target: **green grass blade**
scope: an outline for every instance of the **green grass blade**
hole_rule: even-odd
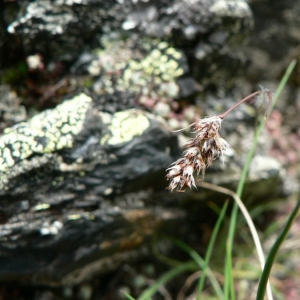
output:
[[[200,296],[203,290],[204,285],[206,276],[206,272],[209,264],[210,259],[217,236],[218,235],[221,224],[223,222],[228,205],[228,201],[226,201],[220,213],[216,224],[215,224],[213,232],[211,237],[210,238],[209,244],[206,253],[204,263],[202,267],[202,273],[199,282],[197,292],[197,300],[200,300]],[[221,299],[224,299],[224,294],[223,296]]]
[[[238,206],[236,202],[233,205],[229,226],[228,238],[227,239],[226,250],[225,274],[224,293],[226,290],[226,295],[228,295],[229,287],[234,285],[234,279],[232,275],[232,250],[236,226],[238,213]]]
[[[120,292],[124,295],[125,295],[125,297],[129,300],[135,300],[135,298],[134,298],[127,293],[123,291]]]
[[[203,258],[193,249],[182,241],[172,238],[172,241],[179,247],[184,251],[188,253],[194,260],[201,270],[202,269],[204,268],[205,262]],[[221,288],[218,281],[217,280],[213,273],[207,265],[206,269],[208,277],[216,294],[219,299],[224,299],[224,296]]]
[[[299,198],[296,205],[290,215],[286,223],[283,228],[282,232],[280,233],[271,249],[266,261],[265,267],[262,273],[258,288],[256,300],[263,300],[264,298],[265,293],[268,280],[276,255],[277,254],[280,247],[288,233],[296,217],[300,207],[300,198]]]
[[[234,281],[229,279],[233,279],[232,268],[232,257],[231,252],[232,254],[232,248],[231,250],[232,245],[229,240],[227,240],[226,247],[226,268],[225,272],[226,276],[229,280],[227,280],[228,284],[228,291],[230,295],[229,299],[234,300],[235,300],[235,296]]]
[[[263,118],[255,133],[255,134],[252,146],[247,156],[245,163],[237,189],[236,194],[241,198],[242,194],[245,184],[247,176],[250,166],[258,141],[259,137],[261,134],[267,120],[266,118]],[[293,60],[288,67],[282,79],[279,84],[278,88],[277,88],[273,99],[272,110],[275,105],[276,105],[277,101],[287,82],[297,62],[296,60]]]
[[[194,271],[198,270],[197,266],[196,266],[194,261],[189,261],[191,262],[183,263],[180,265],[173,268],[162,276],[150,287],[143,292],[138,298],[138,300],[146,300],[151,299],[151,298],[158,290],[160,286],[165,284],[181,273],[188,271]]]
[[[236,194],[241,198],[250,166],[253,157],[258,141],[259,136],[260,136],[266,121],[264,117],[255,133],[254,140],[251,148],[247,155],[244,167],[242,171],[241,177],[239,181],[237,189]],[[237,220],[238,212],[238,204],[234,203],[231,216],[230,221],[228,236],[228,240],[230,244],[229,250],[230,252],[230,256],[232,256],[232,250]],[[292,72],[296,64],[296,60],[293,60],[290,64],[285,73],[275,93],[273,101],[273,106],[275,105]],[[229,287],[233,285],[234,278],[227,278],[227,275],[225,278],[225,289],[226,291]],[[226,263],[226,268],[230,268],[229,273],[233,274],[232,273],[232,264]]]

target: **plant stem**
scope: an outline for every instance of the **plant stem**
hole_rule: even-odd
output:
[[[214,227],[207,249],[203,266],[202,267],[202,273],[200,277],[198,286],[196,300],[200,300],[201,294],[202,291],[204,286],[206,275],[206,273],[209,269],[209,263],[211,255],[212,254],[216,239],[222,222],[223,222],[228,205],[228,201],[226,201],[222,209],[216,224]]]
[[[237,205],[241,211],[246,221],[252,236],[257,252],[262,271],[264,269],[265,261],[264,255],[261,243],[260,242],[259,236],[251,217],[247,209],[238,195],[234,192],[226,188],[217,186],[209,183],[203,182],[199,182],[198,186],[209,189],[228,195],[232,197]],[[269,295],[269,299],[273,299],[271,295],[271,298]]]
[[[264,269],[262,273],[258,288],[256,300],[263,300],[264,298],[266,288],[269,276],[277,254],[280,247],[287,235],[297,215],[298,211],[300,207],[300,198],[298,198],[296,205],[290,215],[282,231],[278,237],[277,238],[268,255]]]
[[[242,194],[246,181],[247,176],[250,166],[258,141],[259,136],[260,136],[266,121],[265,117],[261,122],[255,133],[254,140],[251,148],[247,155],[246,160],[238,185],[236,193],[240,199]],[[276,103],[278,98],[286,84],[288,79],[290,76],[296,64],[295,58],[290,64],[285,73],[275,93],[274,99],[272,105],[272,109]],[[237,219],[238,211],[238,206],[235,202],[234,204],[231,216],[229,229],[228,238],[231,244],[230,250],[232,248],[234,238]],[[269,293],[271,297],[271,293],[269,290],[268,295]],[[233,278],[229,278],[229,279],[233,281]]]
[[[224,119],[225,118],[228,113],[229,113],[241,104],[247,101],[248,101],[255,96],[262,93],[262,91],[257,91],[253,93],[244,98],[237,103],[233,106],[223,113],[218,116],[222,119]]]

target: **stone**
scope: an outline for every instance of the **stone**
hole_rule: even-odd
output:
[[[181,155],[180,140],[186,140],[190,130],[175,133],[170,131],[185,127],[201,116],[220,113],[233,105],[241,93],[235,93],[238,78],[245,75],[246,58],[241,46],[253,28],[253,16],[249,5],[244,1],[203,0],[187,1],[167,1],[39,0],[35,1],[10,1],[0,5],[4,20],[0,25],[0,66],[3,70],[0,89],[2,114],[0,144],[0,281],[27,285],[64,287],[64,293],[70,297],[73,285],[81,285],[80,296],[88,298],[94,287],[91,283],[98,276],[117,269],[121,266],[151,256],[150,245],[153,237],[162,233],[199,241],[199,222],[212,222],[206,204],[213,192],[201,189],[178,194],[166,191],[165,169]],[[248,151],[253,141],[253,111],[241,107],[222,122],[223,137],[230,142],[231,148],[207,170],[205,181],[235,189]],[[282,166],[267,157],[266,134],[255,158],[245,190],[245,199],[254,189],[258,200],[282,192]],[[53,90],[63,81],[70,82],[51,98],[51,103],[44,104],[45,97],[36,95],[36,91]],[[222,205],[225,196],[214,193],[213,199]],[[51,298],[52,292],[39,292],[42,298]],[[31,107],[42,103],[39,114]],[[158,237],[167,252],[170,248]],[[28,105],[29,97],[34,100]]]
[[[167,224],[174,222],[185,215],[178,209],[167,209],[158,205],[146,205],[147,201],[153,202],[150,186],[164,186],[164,169],[171,163],[178,148],[176,138],[167,128],[163,121],[148,113],[136,109],[126,110],[112,114],[98,111],[90,96],[82,93],[67,100],[53,109],[45,111],[24,122],[7,129],[0,138],[1,158],[1,187],[0,195],[2,223],[1,228],[0,280],[6,280],[8,272],[12,281],[52,285],[72,285],[90,278],[94,275],[114,269],[117,264],[149,253],[146,245],[154,234]]]

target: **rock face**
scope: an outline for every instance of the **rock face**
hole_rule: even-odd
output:
[[[1,129],[3,133],[0,139],[0,281],[58,286],[73,285],[92,279],[97,274],[114,270],[122,263],[131,261],[149,254],[150,239],[157,233],[186,234],[192,230],[193,226],[184,231],[183,227],[201,216],[205,218],[198,200],[207,200],[208,193],[195,191],[172,195],[166,191],[165,170],[168,165],[180,157],[181,150],[177,137],[170,130],[185,127],[201,115],[231,106],[235,93],[224,96],[224,90],[235,88],[235,81],[247,61],[238,49],[253,26],[252,12],[246,2],[214,0],[179,1],[137,1],[59,0],[51,1],[37,0],[0,4],[5,17],[0,25],[1,66],[6,67],[22,57],[21,65],[14,66],[18,76],[27,78],[22,83],[31,93],[24,93],[8,70],[2,74],[2,82],[11,84],[24,98],[22,104],[7,84],[1,87]],[[252,138],[251,115],[245,109],[239,111],[222,127],[233,149],[224,156],[224,162],[214,164],[207,174],[208,181],[233,187],[239,179],[244,157]],[[277,185],[279,193],[281,189],[280,173],[282,166],[266,159],[265,141],[262,141],[258,161],[264,161],[264,168],[252,168],[251,185],[263,184],[267,187]],[[32,107],[53,98],[52,109],[33,114],[26,100],[34,98]],[[28,65],[25,76],[21,68],[26,60]],[[257,197],[270,195],[259,189]]]
[[[162,119],[144,111],[136,109],[131,109],[111,114],[99,111],[95,103],[87,94],[81,93],[59,105],[54,109],[45,111],[28,120],[5,130],[0,140],[1,162],[1,189],[0,196],[2,225],[1,231],[0,279],[13,281],[52,285],[73,285],[92,278],[96,274],[115,269],[119,263],[149,254],[148,244],[152,236],[159,232],[174,233],[171,226],[184,219],[187,211],[178,205],[179,198],[167,192],[157,194],[154,190],[159,190],[166,185],[164,177],[164,169],[179,156],[177,139],[171,132]],[[229,183],[235,182],[233,176]],[[226,179],[230,178],[227,172]]]
[[[247,55],[252,62],[249,66],[247,74],[248,78],[254,78],[257,80],[267,80],[271,81],[278,80],[283,73],[287,66],[293,58],[299,59],[300,31],[299,33],[300,23],[298,16],[300,11],[300,3],[293,1],[264,1],[264,2],[252,0],[251,5],[253,12],[256,30],[252,34],[247,50]],[[294,79],[299,86],[299,77],[295,74]]]
[[[36,53],[42,54],[47,60],[66,61],[73,61],[85,50],[94,48],[99,44],[99,40],[104,34],[118,32],[122,34],[135,33],[139,38],[148,37],[171,42],[174,46],[184,49],[189,58],[192,76],[200,81],[202,85],[219,85],[221,80],[223,84],[231,85],[229,72],[234,69],[236,75],[237,68],[244,66],[245,60],[237,49],[253,25],[252,15],[248,5],[242,1],[210,1],[206,0],[192,1],[133,1],[129,0],[121,1],[104,1],[99,0],[87,1],[46,1],[42,0],[33,2],[9,3],[3,7],[6,17],[3,26],[7,31],[3,30],[3,39],[21,38],[20,51],[26,56]],[[0,66],[8,63],[7,58],[12,56],[11,52],[18,50],[7,47],[3,44],[3,56]],[[234,64],[235,68],[228,68],[228,64]]]
[[[151,201],[151,192],[143,189],[152,185],[165,185],[162,171],[173,159],[173,155],[178,151],[176,139],[168,130],[165,123],[148,113],[136,109],[126,110],[113,115],[99,111],[93,104],[91,97],[81,93],[53,109],[45,111],[26,122],[18,124],[6,130],[1,139],[1,219],[1,262],[0,279],[19,280],[22,271],[21,281],[32,281],[34,276],[35,283],[54,284],[73,284],[90,276],[94,269],[105,271],[116,267],[118,262],[136,255],[134,249],[138,248],[166,223],[184,216],[182,212],[155,207],[145,207],[145,201]],[[93,268],[87,267],[92,263]]]

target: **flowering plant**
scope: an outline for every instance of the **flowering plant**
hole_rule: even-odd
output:
[[[199,175],[201,172],[204,176],[205,171],[212,163],[216,159],[229,147],[229,144],[221,137],[219,132],[222,120],[234,109],[242,103],[250,100],[254,97],[261,94],[267,94],[269,102],[268,109],[266,115],[267,117],[272,107],[272,93],[268,90],[264,89],[253,93],[241,100],[236,104],[225,112],[217,116],[212,116],[201,119],[188,126],[194,128],[195,137],[184,144],[184,150],[182,157],[170,165],[167,170],[168,172],[166,176],[167,180],[170,182],[168,188],[171,192],[174,190],[181,192],[185,191],[186,187],[192,188],[192,186],[196,187],[196,184],[194,174]]]

